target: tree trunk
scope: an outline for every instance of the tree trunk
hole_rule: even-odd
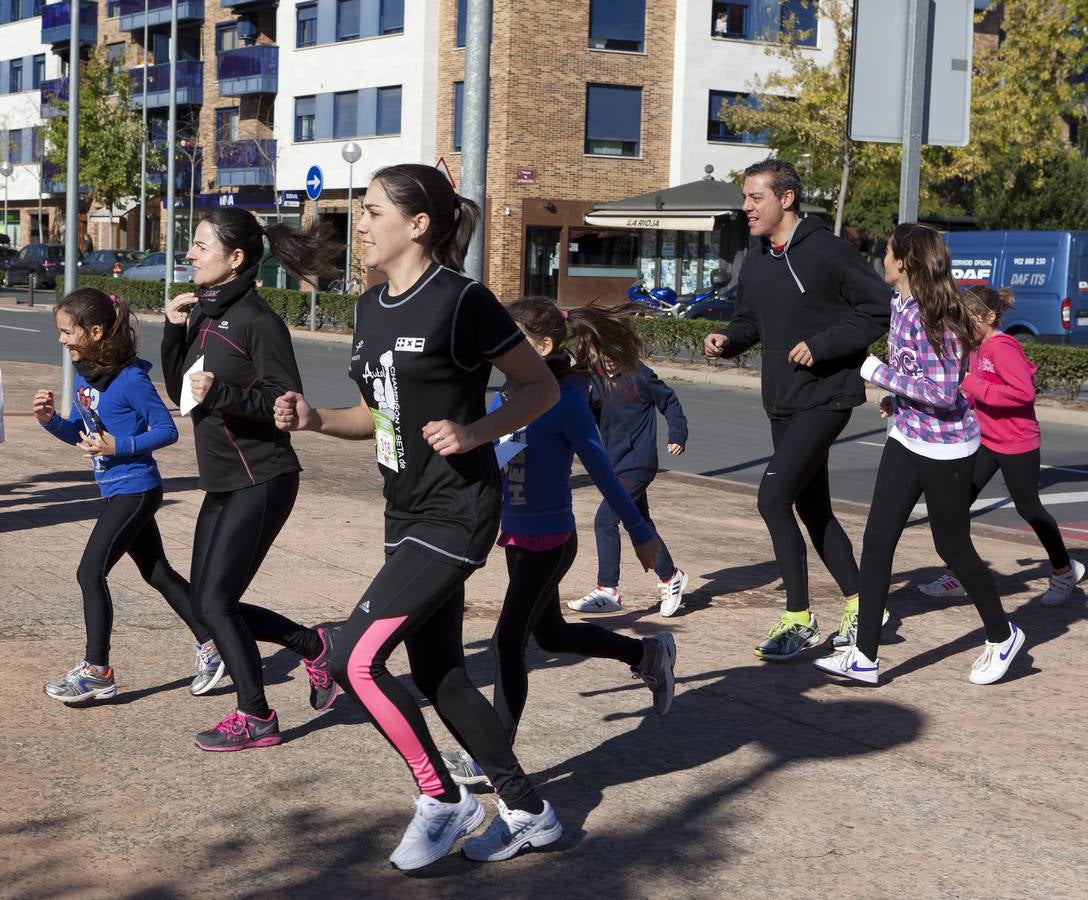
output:
[[[845,200],[849,177],[850,167],[850,141],[849,137],[844,137],[844,152],[841,178],[834,225],[834,234],[841,237],[844,204]]]

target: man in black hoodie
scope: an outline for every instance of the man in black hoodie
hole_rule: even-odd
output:
[[[752,235],[762,238],[760,247],[747,253],[740,271],[735,315],[722,332],[706,336],[704,348],[707,358],[730,357],[762,342],[762,400],[771,422],[774,452],[759,486],[758,507],[768,528],[787,595],[787,610],[754,653],[764,660],[785,660],[821,643],[820,632],[809,607],[806,545],[794,515],[794,506],[816,550],[843,593],[846,604],[835,645],[850,643],[856,628],[858,571],[851,542],[832,511],[828,469],[829,448],[847,425],[853,408],[866,402],[859,370],[871,343],[889,328],[890,290],[850,243],[833,235],[823,220],[799,217],[801,182],[792,164],[770,158],[747,168],[743,185],[744,209]]]

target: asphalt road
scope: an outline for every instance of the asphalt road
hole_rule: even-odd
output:
[[[664,420],[659,430],[661,466],[676,471],[757,484],[771,452],[769,427],[756,390],[676,382],[674,386],[685,409],[691,433],[687,450],[679,459],[666,454]],[[1084,426],[1043,423],[1043,499],[1071,539],[1088,540],[1088,443]],[[884,424],[872,406],[858,408],[831,455],[832,494],[838,499],[867,503],[870,498],[885,434]],[[339,342],[301,339],[293,343],[308,398],[318,406],[343,406],[358,403],[357,387],[347,377],[347,345]],[[41,311],[0,306],[0,360],[58,364],[62,355],[49,315]],[[974,506],[980,522],[1027,529],[1013,509],[1001,479],[997,475]],[[161,327],[156,315],[141,324],[143,355],[157,364]]]

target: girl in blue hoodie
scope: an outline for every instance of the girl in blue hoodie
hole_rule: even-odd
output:
[[[85,657],[64,676],[43,686],[48,697],[68,703],[111,698],[116,694],[115,676],[109,661],[113,608],[106,576],[124,553],[132,557],[145,581],[157,590],[191,629],[200,647],[215,652],[208,629],[192,615],[188,583],[168,563],[154,516],[164,495],[153,451],[177,442],[178,432],[147,374],[151,364],[136,357],[136,337],[126,302],[93,289],[77,289],[63,298],[54,310],[59,340],[71,357],[76,373],[76,394],[70,416],[64,419],[55,412],[53,390],[41,389],[34,395],[33,412],[40,424],[57,438],[81,449],[92,461],[92,469],[104,501],[76,573],[83,597],[87,639]]]

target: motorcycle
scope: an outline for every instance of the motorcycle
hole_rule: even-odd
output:
[[[643,315],[672,315],[677,305],[677,296],[675,291],[667,287],[656,287],[652,289],[647,288],[644,281],[641,277],[635,282],[629,286],[626,293],[629,302],[644,308]]]
[[[731,285],[731,273],[722,269],[714,269],[711,274],[711,287],[695,294],[679,297],[675,313],[676,317],[691,319],[711,319],[719,321],[726,321],[731,318],[735,310],[737,285]]]

